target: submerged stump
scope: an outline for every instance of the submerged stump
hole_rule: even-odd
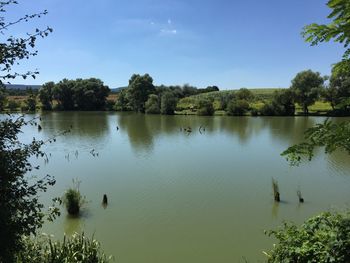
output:
[[[276,202],[280,202],[280,193],[279,192],[275,192],[274,195],[274,199]]]
[[[108,203],[107,195],[105,194],[104,193],[102,203],[103,205],[107,205]]]

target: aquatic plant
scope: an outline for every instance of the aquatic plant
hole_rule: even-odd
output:
[[[276,181],[273,177],[272,179],[272,184],[274,199],[276,202],[280,202],[280,195],[279,188],[277,180]]]
[[[85,197],[81,195],[79,188],[80,184],[80,181],[74,180],[73,181],[73,187],[69,188],[65,193],[62,199],[63,203],[66,207],[68,214],[73,215],[79,215],[81,206],[86,202]]]

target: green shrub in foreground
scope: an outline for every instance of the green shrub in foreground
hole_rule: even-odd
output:
[[[98,242],[92,238],[88,238],[83,234],[74,233],[70,238],[65,236],[62,242],[57,242],[48,237],[32,239],[28,237],[24,238],[24,248],[17,256],[17,263],[25,263],[29,262],[34,263],[84,263],[105,263],[111,261],[112,257],[107,257],[102,251],[99,242]]]
[[[329,262],[346,263],[350,262],[350,212],[344,213],[334,213],[326,212],[309,219],[299,227],[293,224],[286,223],[279,229],[268,233],[276,238],[278,242],[270,252],[265,253],[268,257],[268,262],[273,263],[295,262],[300,263],[324,263]]]

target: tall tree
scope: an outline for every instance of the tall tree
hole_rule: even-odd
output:
[[[55,85],[55,83],[53,82],[48,82],[44,84],[43,84],[41,88],[39,90],[39,99],[42,105],[43,110],[51,110],[53,105],[53,92]]]
[[[28,161],[30,157],[45,155],[39,150],[43,142],[34,140],[29,144],[23,144],[19,142],[18,137],[22,127],[28,123],[22,116],[14,120],[8,119],[0,120],[0,262],[11,263],[15,261],[15,254],[23,247],[22,238],[23,235],[35,234],[37,229],[41,227],[44,215],[43,210],[43,205],[39,202],[38,193],[46,190],[48,186],[54,184],[55,181],[50,177],[46,177],[39,180],[29,180],[26,174],[36,168]],[[0,1],[0,33],[4,36],[6,40],[0,43],[0,70],[3,74],[0,77],[0,84],[20,76],[25,79],[29,76],[35,77],[37,70],[18,73],[12,70],[12,66],[17,64],[24,59],[28,59],[38,53],[34,49],[36,43],[37,37],[46,37],[52,30],[50,27],[43,30],[36,29],[34,33],[28,33],[23,37],[7,36],[11,27],[16,24],[28,21],[46,14],[46,11],[36,14],[23,16],[14,21],[7,21],[5,17],[6,10],[9,6],[18,4],[16,0],[10,0],[6,1]]]
[[[153,84],[153,80],[151,76],[148,74],[142,75],[142,76],[138,74],[134,74],[129,81],[128,92],[128,96],[130,103],[132,106],[134,111],[141,112],[145,112],[145,103],[147,100],[149,95],[155,91],[155,88]]]
[[[177,100],[173,92],[167,91],[163,93],[161,97],[161,113],[167,115],[173,115],[175,111],[177,102]]]
[[[295,99],[297,103],[301,105],[303,110],[304,114],[308,114],[308,107],[313,104],[314,104],[318,97],[323,87],[324,80],[321,76],[319,72],[314,72],[310,70],[306,70],[298,73],[294,79],[292,80],[292,84],[291,88],[295,95]]]

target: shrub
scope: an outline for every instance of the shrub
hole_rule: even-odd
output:
[[[204,116],[212,116],[214,114],[214,110],[213,103],[208,99],[202,99],[198,101],[198,106],[197,115]]]
[[[158,96],[154,94],[151,94],[145,104],[145,112],[148,114],[159,114],[160,112],[160,110]]]
[[[173,115],[175,111],[176,107],[177,100],[175,96],[172,92],[164,92],[161,97],[161,113],[164,114],[169,115]]]
[[[346,263],[350,262],[350,212],[344,213],[334,213],[326,212],[309,219],[299,227],[293,224],[285,223],[280,229],[267,233],[277,238],[278,242],[270,252],[266,253],[269,263],[292,262],[321,262],[329,262]]]
[[[69,188],[64,195],[62,200],[66,207],[68,214],[73,215],[79,215],[81,206],[85,203],[85,197],[80,194],[79,188],[80,182],[78,181],[73,181],[73,187]]]
[[[10,100],[9,99],[8,104],[7,106],[10,111],[14,111],[18,109],[20,107],[20,103],[14,100]]]
[[[28,237],[24,237],[24,243],[25,245],[23,250],[17,254],[17,263],[25,263],[29,262],[34,263],[55,263],[68,262],[91,263],[105,263],[110,261],[112,257],[107,257],[101,250],[100,244],[92,238],[88,238],[83,234],[74,233],[71,237],[64,237],[63,242],[55,242],[50,238],[44,236],[40,238],[32,239]]]
[[[228,104],[227,111],[228,115],[235,116],[241,116],[245,115],[247,111],[248,111],[250,107],[249,108],[249,103],[245,100],[233,100]]]

